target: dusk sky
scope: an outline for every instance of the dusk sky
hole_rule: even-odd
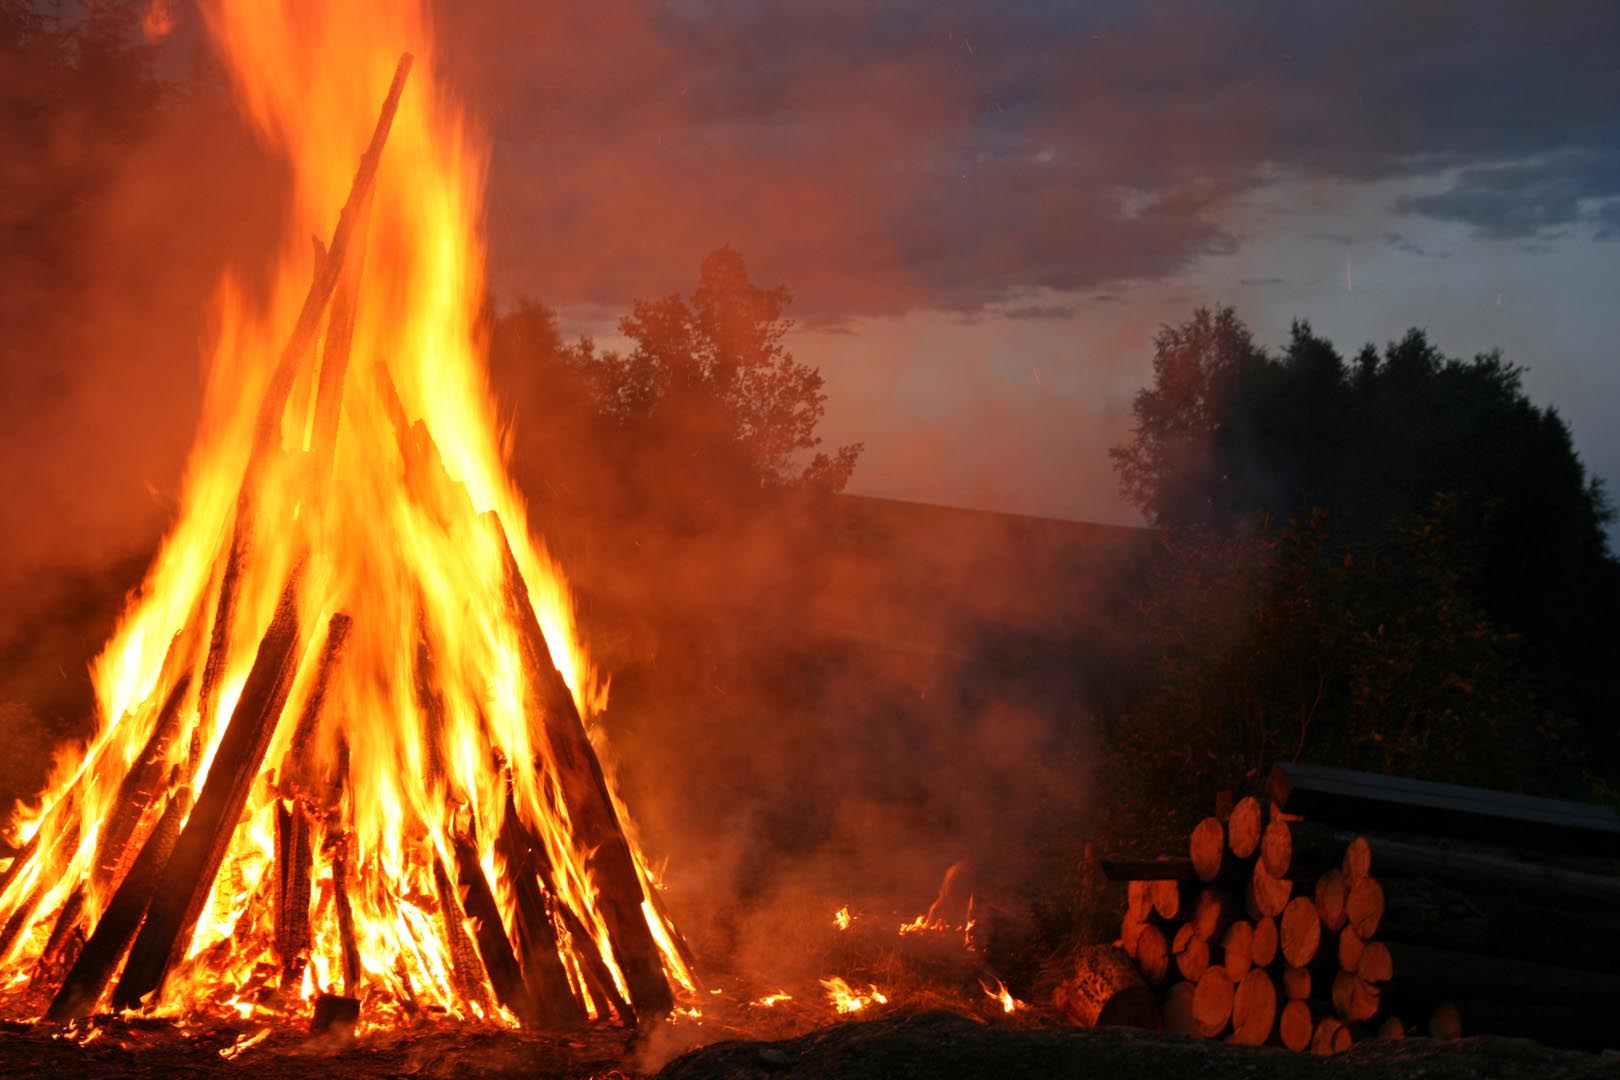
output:
[[[1131,396],[1149,377],[1154,330],[1202,305],[1233,304],[1265,345],[1280,345],[1293,318],[1306,319],[1348,353],[1420,326],[1451,356],[1498,347],[1527,370],[1528,392],[1566,416],[1590,471],[1620,480],[1620,433],[1606,416],[1620,391],[1616,289],[1620,238],[1620,4],[1596,3],[951,3],[613,3],[444,7],[447,52],[491,136],[491,281],[502,296],[533,295],[562,310],[564,330],[607,336],[628,298],[691,289],[703,254],[727,242],[745,254],[757,281],[786,284],[796,296],[796,353],[827,376],[827,442],[866,442],[851,491],[1104,522],[1138,520],[1118,498],[1104,452],[1127,432]]]

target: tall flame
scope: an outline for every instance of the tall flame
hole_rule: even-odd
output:
[[[188,465],[180,515],[94,670],[100,727],[82,755],[60,762],[43,801],[12,823],[11,840],[34,854],[15,863],[0,898],[4,988],[21,993],[71,918],[93,928],[139,845],[116,836],[132,789],[149,795],[132,834],[148,835],[172,792],[202,789],[286,582],[295,581],[298,674],[202,915],[156,1005],[253,1011],[252,991],[287,960],[277,939],[278,835],[300,803],[313,807],[311,933],[298,997],[343,988],[347,935],[373,1020],[404,1008],[514,1019],[455,956],[470,926],[442,879],[469,845],[509,931],[520,918],[500,839],[512,813],[545,852],[562,968],[581,1006],[593,1015],[629,993],[598,893],[590,839],[579,837],[553,752],[530,706],[522,621],[511,599],[508,546],[555,664],[584,718],[601,709],[607,688],[581,647],[563,574],[525,529],[526,507],[508,476],[476,326],[483,294],[480,213],[487,151],[436,71],[429,23],[417,0],[218,2],[205,15],[246,116],[291,168],[289,219],[268,295],[255,302],[231,279],[219,289],[220,325],[197,443]],[[277,363],[325,252],[308,237],[331,237],[400,54],[417,56],[345,263],[332,314],[288,385],[277,386]],[[632,838],[640,910],[670,978],[691,984]],[[321,687],[323,631],[341,611],[353,622],[328,686]],[[285,389],[287,404],[265,450],[260,410]],[[586,984],[593,965],[616,985],[596,994]],[[299,716],[319,711],[305,743],[293,736]],[[173,738],[153,739],[162,722],[173,724]]]

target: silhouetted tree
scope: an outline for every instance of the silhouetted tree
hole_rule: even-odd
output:
[[[590,338],[565,343],[549,310],[528,302],[493,320],[490,362],[498,384],[517,402],[520,469],[526,461],[534,469],[539,490],[590,503],[590,513],[605,520],[637,518],[669,528],[705,528],[764,491],[842,490],[862,449],[859,443],[823,453],[817,431],[827,400],[820,371],[797,360],[787,348],[789,292],[783,287],[764,289],[750,282],[742,256],[724,247],[706,258],[694,293],[637,301],[618,327],[631,346],[627,351],[600,350]]]
[[[1233,530],[1264,515],[1288,521],[1322,509],[1332,532],[1348,546],[1381,544],[1391,522],[1422,514],[1440,494],[1455,497],[1446,525],[1478,540],[1478,552],[1459,582],[1498,626],[1521,636],[1537,686],[1549,708],[1580,720],[1589,740],[1615,751],[1620,699],[1609,673],[1620,667],[1620,636],[1611,613],[1620,606],[1620,566],[1609,552],[1604,528],[1612,513],[1599,482],[1587,476],[1562,417],[1529,401],[1522,387],[1522,371],[1493,351],[1466,361],[1446,357],[1417,329],[1380,352],[1369,345],[1349,364],[1305,323],[1295,323],[1287,347],[1275,357],[1258,348],[1232,309],[1199,310],[1184,325],[1164,328],[1156,340],[1153,384],[1136,395],[1132,438],[1112,451],[1125,493],[1157,526]]]
[[[783,343],[793,323],[784,315],[792,297],[783,285],[766,290],[750,282],[743,256],[727,246],[709,255],[702,265],[699,285],[688,299],[675,294],[655,301],[638,301],[619,329],[635,346],[627,353],[586,356],[595,374],[603,413],[627,428],[657,439],[675,439],[717,462],[729,456],[751,478],[763,484],[813,483],[838,491],[848,480],[862,447],[843,446],[831,455],[817,451],[807,463],[800,459],[822,443],[815,431],[825,412],[824,381],[819,370],[797,361]]]

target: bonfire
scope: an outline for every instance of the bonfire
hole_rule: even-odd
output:
[[[485,154],[435,67],[429,25],[411,0],[293,10],[284,4],[217,4],[207,18],[244,108],[264,140],[287,157],[293,188],[285,238],[267,295],[225,283],[205,405],[177,519],[93,671],[98,707],[94,737],[59,762],[44,797],[11,821],[7,838],[17,853],[0,876],[0,1002],[12,1016],[70,1019],[110,1008],[189,1014],[315,1013],[352,1024],[434,1015],[560,1029],[598,1017],[627,1023],[667,1013],[692,974],[591,735],[607,689],[579,638],[564,577],[535,535],[507,471],[475,328],[481,295],[480,200]]]

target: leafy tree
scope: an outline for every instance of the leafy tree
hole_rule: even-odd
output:
[[[636,301],[632,313],[620,321],[620,330],[635,346],[627,353],[583,354],[595,376],[602,412],[623,426],[654,438],[694,439],[712,461],[730,457],[742,472],[765,485],[811,483],[840,491],[851,474],[861,449],[858,444],[842,447],[830,455],[817,451],[806,465],[799,458],[822,443],[815,431],[825,411],[824,381],[819,370],[797,361],[783,343],[793,324],[784,314],[791,298],[785,286],[764,289],[750,282],[742,255],[727,246],[709,255],[702,265],[699,285],[688,299],[675,294],[653,301]]]
[[[1276,760],[1310,760],[1454,782],[1560,791],[1572,786],[1560,723],[1546,713],[1525,673],[1522,641],[1501,629],[1463,585],[1477,555],[1457,525],[1458,500],[1442,496],[1422,513],[1393,523],[1378,535],[1348,543],[1320,510],[1283,526],[1268,518],[1231,531],[1190,528],[1161,533],[1164,551],[1141,605],[1150,643],[1148,689],[1108,728],[1107,741],[1126,793],[1109,831],[1167,842],[1209,807],[1216,791],[1261,782],[1264,769]],[[1161,813],[1168,792],[1181,814]]]
[[[1549,708],[1580,720],[1590,745],[1617,751],[1617,696],[1608,673],[1620,665],[1620,638],[1610,613],[1620,605],[1620,566],[1608,551],[1604,529],[1612,512],[1599,482],[1587,476],[1562,417],[1529,401],[1522,387],[1522,370],[1493,352],[1465,361],[1446,357],[1417,329],[1379,351],[1368,345],[1349,364],[1305,323],[1295,323],[1288,346],[1275,356],[1259,348],[1232,309],[1226,308],[1162,330],[1156,341],[1153,384],[1136,395],[1132,438],[1112,451],[1124,491],[1154,524],[1176,529],[1202,527],[1231,532],[1266,515],[1286,521],[1324,510],[1332,532],[1346,544],[1379,543],[1392,523],[1424,513],[1438,495],[1453,497],[1447,525],[1480,544],[1460,585],[1502,629],[1521,635],[1532,675]]]

